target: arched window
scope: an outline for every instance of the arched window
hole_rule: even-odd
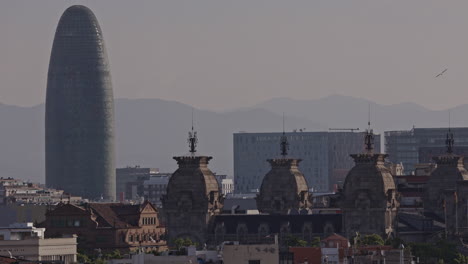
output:
[[[246,242],[247,238],[248,231],[247,227],[245,223],[239,223],[236,230],[238,241],[242,242]]]
[[[323,229],[324,230],[324,234],[329,235],[335,232],[335,229],[332,223],[330,222],[326,222]]]
[[[302,226],[302,231],[303,239],[307,241],[312,241],[313,237],[313,228],[312,223],[304,223],[303,228]]]
[[[270,234],[270,229],[268,223],[261,223],[258,229],[258,234],[260,242],[261,241],[266,239]]]
[[[218,244],[223,242],[224,241],[225,231],[224,222],[220,223],[218,223],[216,224],[215,233],[215,239]]]

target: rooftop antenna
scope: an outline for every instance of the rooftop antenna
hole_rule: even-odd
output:
[[[287,156],[287,153],[289,144],[287,140],[287,138],[285,134],[285,120],[284,111],[283,113],[283,134],[282,132],[280,147],[281,145],[281,154],[283,157],[283,158]]]
[[[453,137],[453,133],[451,131],[451,112],[449,109],[449,125],[445,143],[446,143],[447,151],[448,154],[452,154],[453,152],[454,141]]]
[[[370,106],[370,102],[368,105],[368,127],[366,131],[365,140],[365,149],[368,154],[372,154],[373,152],[374,139],[373,130],[371,129],[370,114],[371,107]]]
[[[196,151],[196,147],[198,142],[197,133],[198,132],[194,131],[194,124],[193,111],[193,107],[192,110],[192,122],[191,131],[188,132],[189,136],[187,141],[189,144],[189,146],[190,150],[189,150],[192,155],[194,155]]]

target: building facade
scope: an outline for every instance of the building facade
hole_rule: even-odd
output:
[[[44,238],[45,228],[37,228],[33,226],[33,223],[16,223],[6,227],[0,227],[0,255],[13,257],[19,259],[23,259],[33,261],[62,261],[66,264],[72,263],[76,263],[77,259],[77,242],[76,237],[71,236],[67,238]]]
[[[163,198],[163,208],[165,213],[167,230],[168,242],[171,243],[178,238],[188,238],[200,244],[206,243],[207,239],[208,228],[213,216],[220,213],[223,207],[223,197],[219,185],[215,176],[208,167],[208,162],[213,157],[192,155],[186,156],[174,157],[180,167],[174,172],[169,181],[167,188],[167,193]]]
[[[61,17],[56,30],[50,59],[47,84],[45,125],[46,183],[48,187],[64,190],[71,194],[91,199],[100,199],[115,200],[114,133],[114,116],[113,95],[109,65],[103,39],[102,31],[95,16],[89,8],[77,4],[68,8]]]
[[[346,236],[351,237],[357,232],[364,234],[378,234],[383,237],[387,237],[395,232],[396,224],[396,218],[399,206],[397,192],[394,181],[389,169],[383,165],[386,155],[382,154],[366,154],[353,154],[356,164],[347,176],[343,190],[341,207],[343,212],[343,224]]]
[[[221,187],[222,193],[225,197],[226,196],[229,194],[233,194],[234,192],[234,183],[233,179],[226,178],[221,180]]]
[[[372,130],[367,130],[365,140],[366,150],[364,153],[351,155],[355,162],[355,166],[351,169],[346,178],[341,196],[341,207],[343,214],[343,220],[344,234],[349,238],[358,232],[362,234],[377,234],[385,238],[386,237],[395,236],[397,224],[397,215],[399,207],[399,198],[393,177],[389,168],[385,164],[386,154],[375,154],[373,151],[373,138]]]
[[[159,174],[152,176],[143,182],[143,193],[144,197],[154,205],[157,207],[162,207],[162,199],[163,197],[166,193],[167,188],[171,174]]]
[[[46,214],[46,220],[40,225],[46,228],[46,237],[60,237],[63,235],[77,235],[79,248],[89,252],[99,248],[106,252],[117,250],[124,252],[137,249],[145,249],[149,251],[156,250],[160,247],[165,245],[163,238],[165,232],[165,228],[159,225],[158,210],[150,203],[146,201],[142,204],[132,205],[113,203],[89,203],[81,206],[70,204],[61,204]]]
[[[298,213],[302,210],[308,210],[311,205],[308,185],[303,174],[299,171],[298,166],[301,160],[283,157],[276,159],[269,159],[268,161],[271,165],[271,170],[264,176],[260,189],[260,191],[256,199],[258,211],[262,213],[273,214],[279,214]]]
[[[278,245],[272,244],[267,245],[265,244],[259,244],[257,245],[254,244],[250,245],[224,245],[223,247],[222,254],[223,264],[237,264],[241,263],[254,264],[279,264],[279,250]]]
[[[148,180],[151,176],[156,175],[160,171],[156,168],[148,168],[137,166],[128,166],[124,168],[116,168],[116,191],[117,197],[119,201],[132,200],[138,200],[144,196],[144,181]]]
[[[347,173],[354,165],[353,160],[348,156],[353,153],[361,153],[364,149],[363,142],[364,134],[351,132],[289,132],[284,134],[286,135],[289,143],[289,156],[301,159],[300,169],[304,175],[310,188],[317,192],[326,192],[334,189],[335,184],[342,184]],[[279,156],[280,152],[278,143],[282,134],[280,131],[275,133],[234,133],[234,170],[235,192],[240,193],[257,192],[260,187],[263,177],[270,169],[270,166],[266,160]],[[380,138],[377,134],[375,143],[376,151],[380,151]]]
[[[385,141],[385,153],[389,155],[388,160],[394,163],[403,163],[406,174],[408,174],[415,170],[415,164],[422,163],[433,162],[432,157],[445,153],[445,147],[446,135],[448,128],[414,128],[410,130],[394,131],[387,131],[384,133]],[[454,153],[460,155],[467,153],[468,141],[468,127],[460,127],[456,128],[450,128],[455,138]]]
[[[464,167],[463,161],[464,157],[447,153],[445,155],[434,157],[437,166],[433,172],[430,175],[426,185],[423,202],[424,206],[424,210],[426,213],[440,221],[445,221],[446,213],[446,192],[448,191],[453,193],[460,184],[465,181],[468,181],[468,172]]]

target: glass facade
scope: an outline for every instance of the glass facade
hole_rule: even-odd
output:
[[[83,6],[72,6],[66,10],[60,19],[55,35],[50,60],[47,85],[45,126],[46,132],[46,183],[48,187],[62,189],[69,193],[91,199],[102,198],[115,200],[114,135],[114,117],[112,85],[108,62],[101,30],[95,17],[91,10]]]
[[[304,175],[308,183],[309,187],[318,192],[327,192],[333,190],[334,184],[339,184],[343,182],[346,175],[350,168],[354,167],[354,163],[349,155],[363,152],[364,148],[364,133],[342,132],[294,132],[290,133],[286,133],[289,145],[289,157],[302,159],[299,168]],[[234,133],[234,180],[236,193],[244,193],[255,192],[260,186],[265,175],[271,169],[266,159],[276,158],[280,158],[280,138],[283,133],[278,132],[274,133]],[[375,138],[375,148],[376,152],[380,152],[380,138],[378,134]]]
[[[429,155],[437,156],[444,153],[446,136],[449,128],[415,128],[411,130],[395,131],[388,131],[384,133],[385,139],[385,152],[389,155],[388,160],[394,163],[402,163],[406,173],[411,173],[414,169],[416,163],[423,163],[432,162],[432,157],[428,158]],[[454,151],[455,154],[464,154],[468,145],[468,128],[462,127],[457,128],[451,128],[455,140]],[[461,153],[457,153],[457,146],[459,151]]]

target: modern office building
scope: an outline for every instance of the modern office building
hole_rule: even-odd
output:
[[[342,183],[347,173],[354,165],[353,159],[349,156],[351,154],[364,152],[364,138],[365,134],[362,132],[288,132],[286,134],[289,144],[289,157],[297,158],[302,160],[299,166],[300,171],[304,174],[309,187],[315,192],[325,192],[333,190],[336,184]],[[276,158],[280,156],[280,142],[281,132],[276,132],[272,133],[234,133],[234,180],[236,193],[245,193],[254,192],[259,188],[265,174],[270,170],[270,166],[266,159]],[[375,151],[380,153],[380,135],[375,135]]]
[[[142,185],[143,187],[144,193],[144,199],[150,201],[154,206],[158,207],[162,207],[162,203],[161,199],[166,193],[167,186],[170,178],[172,174],[167,173],[163,173],[161,174],[157,174],[152,176],[147,180],[144,181]]]
[[[50,60],[47,85],[45,127],[46,181],[47,186],[58,189],[62,189],[69,193],[91,199],[102,198],[114,201],[116,192],[115,179],[114,156],[114,120],[113,97],[110,70],[101,29],[95,16],[89,8],[79,5],[75,5],[68,8],[61,17],[56,30]]]
[[[406,173],[411,173],[415,168],[415,164],[422,163],[433,162],[432,157],[445,154],[446,148],[446,139],[448,128],[414,128],[410,130],[394,131],[387,131],[384,133],[385,137],[385,152],[389,155],[388,160],[394,163],[402,163]],[[464,155],[467,151],[468,143],[468,127],[461,127],[457,128],[450,128],[454,136],[454,154]]]
[[[117,197],[119,201],[130,200],[137,200],[143,196],[144,187],[143,186],[144,181],[149,180],[151,176],[155,176],[159,173],[159,169],[155,168],[142,167],[138,166],[128,166],[124,168],[116,168],[116,189]]]

